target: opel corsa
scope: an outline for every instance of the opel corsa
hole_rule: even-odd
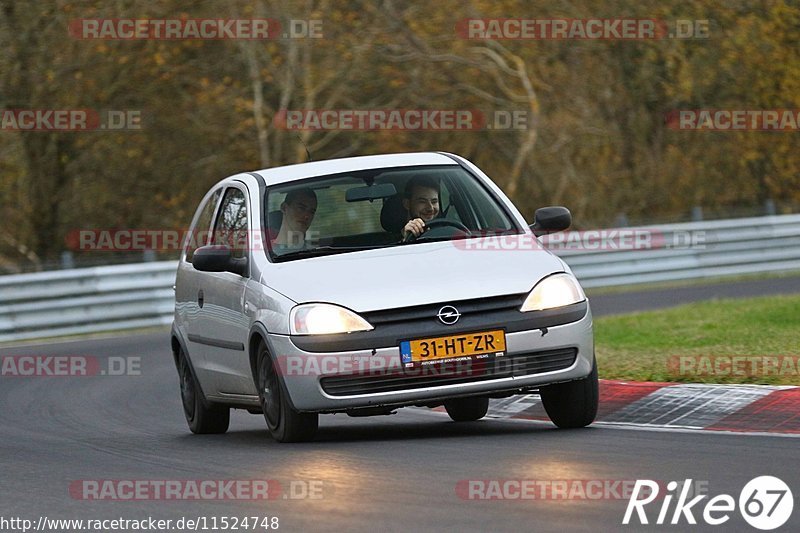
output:
[[[186,421],[193,433],[224,433],[228,428],[231,407],[263,415],[272,437],[281,443],[313,439],[320,414],[343,413],[353,416],[385,415],[405,406],[443,407],[454,422],[476,421],[487,414],[489,399],[538,393],[549,417],[560,428],[583,427],[594,421],[599,399],[590,304],[567,264],[541,246],[539,236],[568,228],[572,218],[566,207],[539,208],[530,226],[500,188],[472,162],[449,153],[413,153],[357,157],[306,163],[232,175],[213,186],[203,198],[193,218],[179,263],[175,286],[175,313],[171,341]]]

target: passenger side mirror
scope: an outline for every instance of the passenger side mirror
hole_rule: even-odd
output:
[[[565,230],[569,228],[571,224],[571,213],[567,208],[560,206],[550,206],[537,209],[535,213],[534,222],[530,227],[536,236],[540,236]]]
[[[195,269],[206,272],[231,272],[244,277],[247,273],[247,257],[237,258],[233,257],[231,248],[223,245],[209,245],[198,248],[194,252],[191,262]]]

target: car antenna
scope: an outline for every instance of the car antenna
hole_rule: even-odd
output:
[[[307,146],[300,135],[298,133],[297,136],[301,143],[304,147],[306,151],[308,159],[307,163],[308,162],[313,161],[313,159]]]

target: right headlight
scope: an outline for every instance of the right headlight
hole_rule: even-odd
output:
[[[324,303],[312,303],[295,306],[290,313],[290,333],[294,335],[313,335],[347,333],[358,331],[368,331],[374,329],[368,322],[355,313],[345,308],[336,305]]]
[[[571,275],[566,273],[557,273],[549,276],[541,280],[528,295],[520,310],[522,312],[543,310],[556,308],[580,302],[586,299],[585,294],[575,278]]]

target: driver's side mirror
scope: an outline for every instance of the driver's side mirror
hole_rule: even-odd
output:
[[[565,230],[569,228],[571,224],[571,213],[567,208],[560,206],[550,206],[541,208],[536,210],[534,220],[534,224],[530,226],[536,236],[540,236]]]
[[[245,276],[247,272],[247,257],[237,258],[233,257],[231,248],[223,245],[209,245],[198,248],[194,251],[191,262],[195,269],[206,272],[231,272],[241,276]]]

